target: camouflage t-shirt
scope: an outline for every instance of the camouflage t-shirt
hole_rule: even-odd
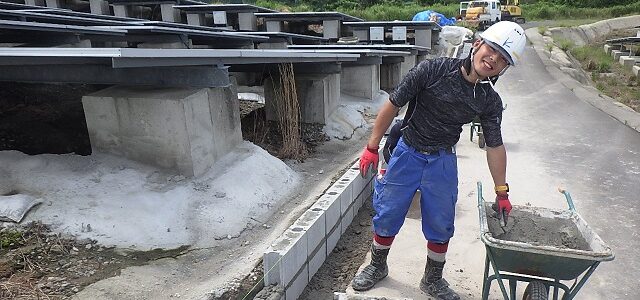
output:
[[[464,79],[461,69],[462,59],[450,58],[437,58],[429,60],[425,60],[411,70],[391,94],[390,100],[396,107],[402,107],[413,99],[417,100],[414,112],[406,112],[412,115],[408,123],[403,129],[403,138],[410,145],[420,151],[433,151],[453,146],[459,140],[463,125],[472,121],[474,117],[479,116],[484,134],[486,144],[489,148],[503,145],[500,127],[503,107],[501,98],[488,83],[473,84]]]

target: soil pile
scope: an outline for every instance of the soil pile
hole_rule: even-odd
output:
[[[513,209],[508,218],[507,226],[503,229],[500,224],[495,212],[489,207],[487,207],[487,218],[489,229],[494,238],[509,241],[526,243],[538,246],[547,246],[590,251],[591,248],[578,229],[576,225],[572,220],[558,217],[551,218],[527,211]]]

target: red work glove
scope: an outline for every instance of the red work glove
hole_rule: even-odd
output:
[[[497,192],[496,201],[496,202],[498,206],[499,212],[506,211],[507,216],[508,215],[512,209],[512,206],[510,202],[508,194],[505,190],[501,192]]]
[[[368,144],[364,149],[360,159],[360,172],[362,177],[366,177],[368,171],[370,166],[373,165],[373,172],[377,171],[379,160],[378,148],[373,149],[368,147]]]

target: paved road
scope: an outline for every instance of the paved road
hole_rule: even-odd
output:
[[[525,64],[508,72],[508,76],[499,80],[497,88],[507,105],[504,116],[503,131],[509,157],[508,180],[512,188],[511,197],[514,204],[529,204],[536,206],[566,209],[564,197],[557,192],[557,187],[562,186],[571,192],[578,211],[593,229],[613,250],[616,256],[614,261],[601,264],[579,295],[577,299],[640,299],[640,241],[638,212],[640,204],[640,134],[579,98],[550,74],[540,58],[529,46],[524,57]],[[454,288],[460,292],[463,299],[480,299],[485,248],[478,237],[478,218],[476,204],[476,181],[481,180],[490,189],[492,184],[484,158],[484,151],[470,142],[466,127],[458,146],[460,181],[460,189],[456,219],[456,235],[451,243],[445,275]],[[424,267],[425,255],[425,244],[415,215],[410,214],[391,251],[389,262],[391,275],[368,295],[422,299],[426,298],[417,287]],[[498,299],[499,291],[494,283],[490,299]],[[485,192],[484,196],[489,199],[492,193]]]

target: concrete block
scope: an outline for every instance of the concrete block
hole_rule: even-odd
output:
[[[369,31],[365,29],[354,29],[353,32],[354,36],[358,38],[359,41],[368,41],[369,39]]]
[[[384,40],[384,27],[372,26],[373,27],[369,27],[369,39],[370,41],[379,42],[383,42]]]
[[[394,41],[405,42],[406,40],[407,32],[407,28],[404,26],[395,26],[393,27],[392,28],[392,40]]]
[[[414,44],[417,46],[421,46],[430,49],[432,48],[432,31],[429,29],[416,29],[415,32],[415,40]]]
[[[332,39],[336,39],[340,38],[341,26],[340,27],[341,23],[340,20],[323,20],[323,37],[326,38]]]
[[[120,17],[130,17],[131,15],[131,10],[129,6],[125,5],[120,5],[112,4],[114,15]]]
[[[286,289],[285,294],[285,300],[297,300],[304,290],[307,285],[309,281],[308,272],[308,265],[304,265],[301,271],[295,279],[290,284]]]
[[[160,3],[162,21],[168,22],[179,23],[181,22],[181,19],[180,10],[176,9],[173,8],[174,3],[162,3],[161,5]]]
[[[107,1],[103,0],[91,0],[89,1],[90,5],[90,11],[92,14],[103,15],[110,15],[109,3]]]
[[[308,258],[311,258],[318,248],[324,241],[326,237],[325,218],[325,211],[318,207],[313,207],[308,210],[299,218],[294,223],[293,227],[300,227],[304,229],[304,233],[306,236],[307,242]]]
[[[636,63],[640,61],[640,57],[628,56],[621,56],[619,59],[619,63],[625,67],[626,68],[630,69],[631,67],[636,65]]]
[[[354,199],[352,193],[352,186],[348,180],[345,182],[341,182],[339,181],[334,184],[335,187],[342,190],[342,194],[340,198],[341,204],[341,216],[345,215],[349,207],[353,202]],[[328,191],[332,191],[333,187],[328,190]]]
[[[194,13],[188,13],[186,14],[187,20],[187,24],[192,25],[200,26],[204,26],[205,24],[204,20],[203,15]]]
[[[291,227],[277,240],[265,252],[263,256],[264,274],[265,285],[270,285],[277,284],[286,288],[291,284],[295,284],[294,280],[301,270],[306,267],[307,253],[307,242],[304,230],[300,227]],[[308,270],[302,270],[302,278],[305,278],[308,283]]]
[[[351,205],[345,213],[341,221],[341,235],[343,235],[351,224],[354,218],[354,205]]]
[[[280,21],[266,21],[266,31],[269,32],[282,32],[282,22]]]
[[[325,239],[315,253],[314,252],[310,259],[308,265],[309,276],[309,280],[311,280],[314,275],[315,275],[326,259],[327,255],[327,243]]]
[[[372,65],[342,66],[340,86],[342,92],[348,95],[370,99],[372,99],[380,90],[380,64],[375,64]]]
[[[622,56],[628,56],[629,54],[629,52],[627,51],[616,50],[612,50],[611,52],[612,58],[613,56],[614,61],[619,61],[619,58]]]
[[[63,8],[63,0],[45,0],[46,6],[52,8]]]
[[[620,44],[615,44],[613,45],[609,44],[605,44],[604,47],[605,54],[606,53],[610,55],[612,50],[620,50],[621,46]]]
[[[213,24],[216,25],[227,25],[227,15],[225,11],[213,11]]]
[[[636,66],[638,65],[634,66],[633,65],[632,70],[633,74],[637,77],[639,76],[640,70],[640,66]]]
[[[394,89],[400,82],[402,78],[401,73],[401,63],[389,63],[387,64],[382,64],[380,67],[380,85],[381,89],[389,91]]]
[[[257,29],[257,18],[254,13],[250,12],[252,13],[238,13],[239,30],[243,31],[256,31]]]
[[[355,217],[364,203],[364,195],[366,194],[361,191],[359,195],[356,198],[354,206],[355,206],[356,210],[354,213],[354,217]]]
[[[353,186],[353,192],[352,192],[355,199],[360,193],[361,193],[363,188],[365,187],[365,183],[364,178],[360,175],[359,168],[359,162],[358,160],[347,172],[352,176]]]
[[[340,97],[340,74],[295,74],[296,90],[298,96],[301,113],[301,121],[307,123],[316,123],[325,124],[329,116],[338,105]],[[275,107],[277,99],[275,96],[274,86],[271,79],[265,80],[265,109],[268,120],[277,120]]]
[[[329,232],[328,231],[327,242],[327,256],[329,256],[337,244],[341,236],[341,225],[339,222],[336,227],[334,227],[333,231]]]
[[[404,61],[401,64],[400,77],[403,78],[407,75],[412,68],[416,66],[417,56],[418,55],[408,55],[404,57]]]
[[[339,227],[341,216],[341,196],[337,193],[332,195],[333,192],[329,192],[319,200],[324,202],[325,212],[325,229],[326,235],[329,235],[330,233],[336,226]]]
[[[114,86],[83,97],[83,106],[93,152],[103,152],[121,155],[134,160],[165,168],[172,168],[187,176],[198,176],[204,173],[222,156],[227,153],[242,141],[239,116],[239,106],[237,95],[231,87],[203,89],[192,89]]]
[[[27,5],[36,6],[45,6],[45,1],[43,0],[25,0],[25,2],[23,2]]]

